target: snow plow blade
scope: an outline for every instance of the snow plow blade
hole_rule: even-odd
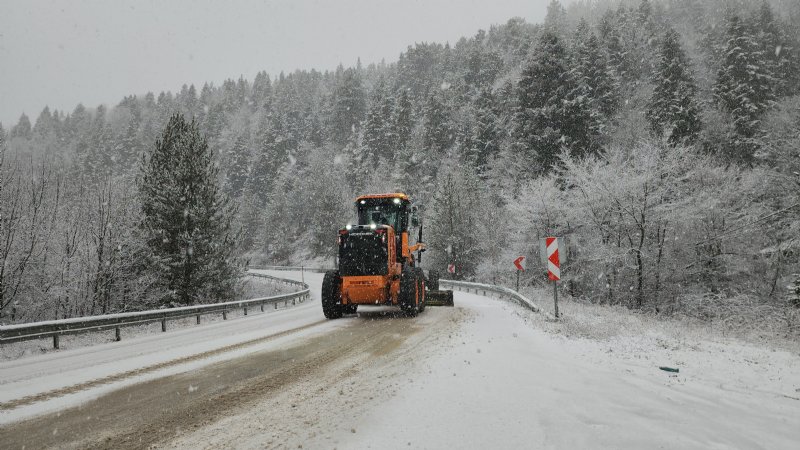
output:
[[[434,290],[426,292],[426,306],[454,306],[453,294],[452,290]]]

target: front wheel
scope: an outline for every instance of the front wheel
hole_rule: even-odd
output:
[[[322,285],[322,307],[324,315],[327,319],[334,319],[341,318],[344,313],[344,308],[341,304],[341,287],[342,283],[338,271],[329,271],[325,273]]]
[[[418,304],[419,286],[418,278],[416,273],[411,267],[405,267],[402,272],[400,282],[399,302],[401,309],[406,316],[414,317],[418,314],[419,310]]]

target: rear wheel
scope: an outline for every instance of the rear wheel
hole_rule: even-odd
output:
[[[345,314],[356,314],[357,312],[358,305],[356,304],[352,304],[348,305],[343,305],[344,313]]]
[[[324,315],[328,319],[336,319],[342,317],[344,311],[344,307],[341,303],[341,278],[339,275],[338,271],[329,271],[325,273],[322,285],[322,306]]]
[[[401,273],[399,299],[401,309],[407,316],[412,317],[416,316],[419,311],[417,303],[417,298],[419,287],[419,285],[415,271],[409,267],[405,267]]]
[[[426,282],[423,270],[419,268],[416,268],[415,271],[417,277],[418,289],[419,294],[418,297],[419,298],[418,309],[420,313],[424,311],[426,306],[427,289]]]

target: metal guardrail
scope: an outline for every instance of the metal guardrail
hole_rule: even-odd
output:
[[[456,280],[440,279],[440,285],[448,285],[453,289],[469,292],[472,291],[486,295],[490,293],[500,297],[509,299],[534,312],[541,312],[541,309],[529,299],[513,289],[501,286],[482,283],[470,282]],[[317,267],[295,266],[263,266],[257,268],[263,270],[273,270],[277,271],[281,270],[292,271],[324,272],[332,269]]]
[[[300,282],[251,272],[249,276],[268,279],[285,284],[300,287],[298,292],[245,300],[134,312],[82,317],[5,326],[0,326],[0,344],[52,337],[54,348],[59,349],[59,336],[115,329],[115,340],[121,340],[121,328],[129,326],[158,322],[162,323],[162,332],[166,331],[166,321],[195,316],[199,325],[203,314],[222,313],[223,320],[227,320],[227,313],[241,308],[246,316],[249,308],[259,307],[263,313],[265,305],[274,305],[275,310],[282,301],[286,307],[290,301],[294,304],[310,299],[309,285]]]
[[[516,291],[506,287],[487,284],[461,281],[444,279],[439,280],[440,287],[448,287],[456,290],[469,292],[474,291],[474,293],[486,296],[488,293],[497,295],[504,298],[509,298],[522,306],[529,309],[534,312],[539,312],[542,310],[529,299]]]
[[[483,295],[490,293],[502,298],[507,298],[534,312],[541,312],[541,309],[529,299],[513,289],[501,286],[482,283],[470,282],[456,280],[440,279],[439,284],[449,285],[453,289],[461,291],[480,293]],[[273,270],[278,271],[282,270],[291,271],[302,271],[324,273],[331,268],[300,266],[262,266],[257,268],[261,270]]]
[[[301,271],[319,273],[323,273],[329,270],[334,270],[330,268],[317,267],[303,266],[251,266],[250,269],[259,270],[287,271]]]

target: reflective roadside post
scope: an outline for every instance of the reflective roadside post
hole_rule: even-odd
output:
[[[519,284],[520,272],[525,271],[524,263],[525,257],[523,256],[519,256],[513,262],[517,270],[516,273],[516,291],[519,292]]]
[[[557,283],[560,279],[560,268],[559,241],[562,241],[562,238],[554,237],[547,237],[540,240],[540,252],[547,266],[547,271],[548,279],[553,282],[554,298],[554,307],[555,317],[559,318],[558,306]]]

